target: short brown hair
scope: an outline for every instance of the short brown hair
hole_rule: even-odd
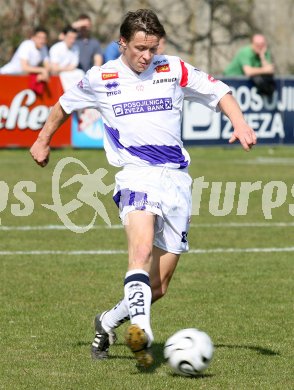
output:
[[[136,11],[131,11],[126,14],[120,28],[120,36],[125,39],[129,42],[132,38],[137,32],[142,31],[146,33],[146,35],[156,35],[159,39],[166,36],[166,34],[163,26],[160,22],[156,14],[152,10],[148,9],[139,9]]]

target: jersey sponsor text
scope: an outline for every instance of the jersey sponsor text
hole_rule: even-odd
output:
[[[158,111],[172,110],[172,98],[156,98],[158,99],[153,99],[133,101],[113,105],[113,109],[116,117],[119,116],[135,114],[140,113],[146,113]]]

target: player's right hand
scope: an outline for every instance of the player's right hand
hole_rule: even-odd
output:
[[[38,165],[42,167],[44,167],[48,164],[49,160],[50,150],[50,146],[37,139],[30,149],[30,153],[33,158]]]

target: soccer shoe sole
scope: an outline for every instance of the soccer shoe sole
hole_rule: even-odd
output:
[[[139,366],[146,368],[150,367],[153,363],[153,358],[150,349],[147,348],[148,343],[148,338],[144,330],[142,330],[138,325],[134,324],[129,326],[126,332],[125,339],[127,344],[130,349],[134,354]]]

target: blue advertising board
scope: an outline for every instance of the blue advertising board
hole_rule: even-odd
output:
[[[248,124],[256,131],[258,139],[258,143],[275,144],[294,144],[294,77],[280,78],[275,78],[276,84],[276,90],[272,97],[268,97],[259,95],[251,80],[244,78],[222,78],[223,81],[231,87],[233,93],[239,104]],[[227,144],[233,130],[230,122],[224,114],[220,113],[215,113],[209,109],[197,103],[185,102],[183,116],[182,136],[184,144],[189,145],[206,145]]]
[[[247,122],[256,132],[259,144],[294,144],[294,77],[275,77],[276,89],[272,97],[268,97],[259,95],[256,88],[250,79],[244,77],[232,78],[222,78],[223,81],[230,86],[232,92],[239,104]],[[233,130],[230,122],[224,114],[214,112],[199,103],[189,102],[185,101],[183,111],[182,138],[185,145],[221,145],[227,144],[231,136]],[[73,147],[84,148],[103,148],[103,137],[104,127],[102,119],[98,111],[92,109],[88,109],[80,113],[74,113],[72,118],[71,143]]]
[[[103,148],[103,140],[104,126],[101,115],[97,110],[93,109],[87,109],[80,112],[74,112],[72,116],[71,131],[71,146],[79,148]]]

